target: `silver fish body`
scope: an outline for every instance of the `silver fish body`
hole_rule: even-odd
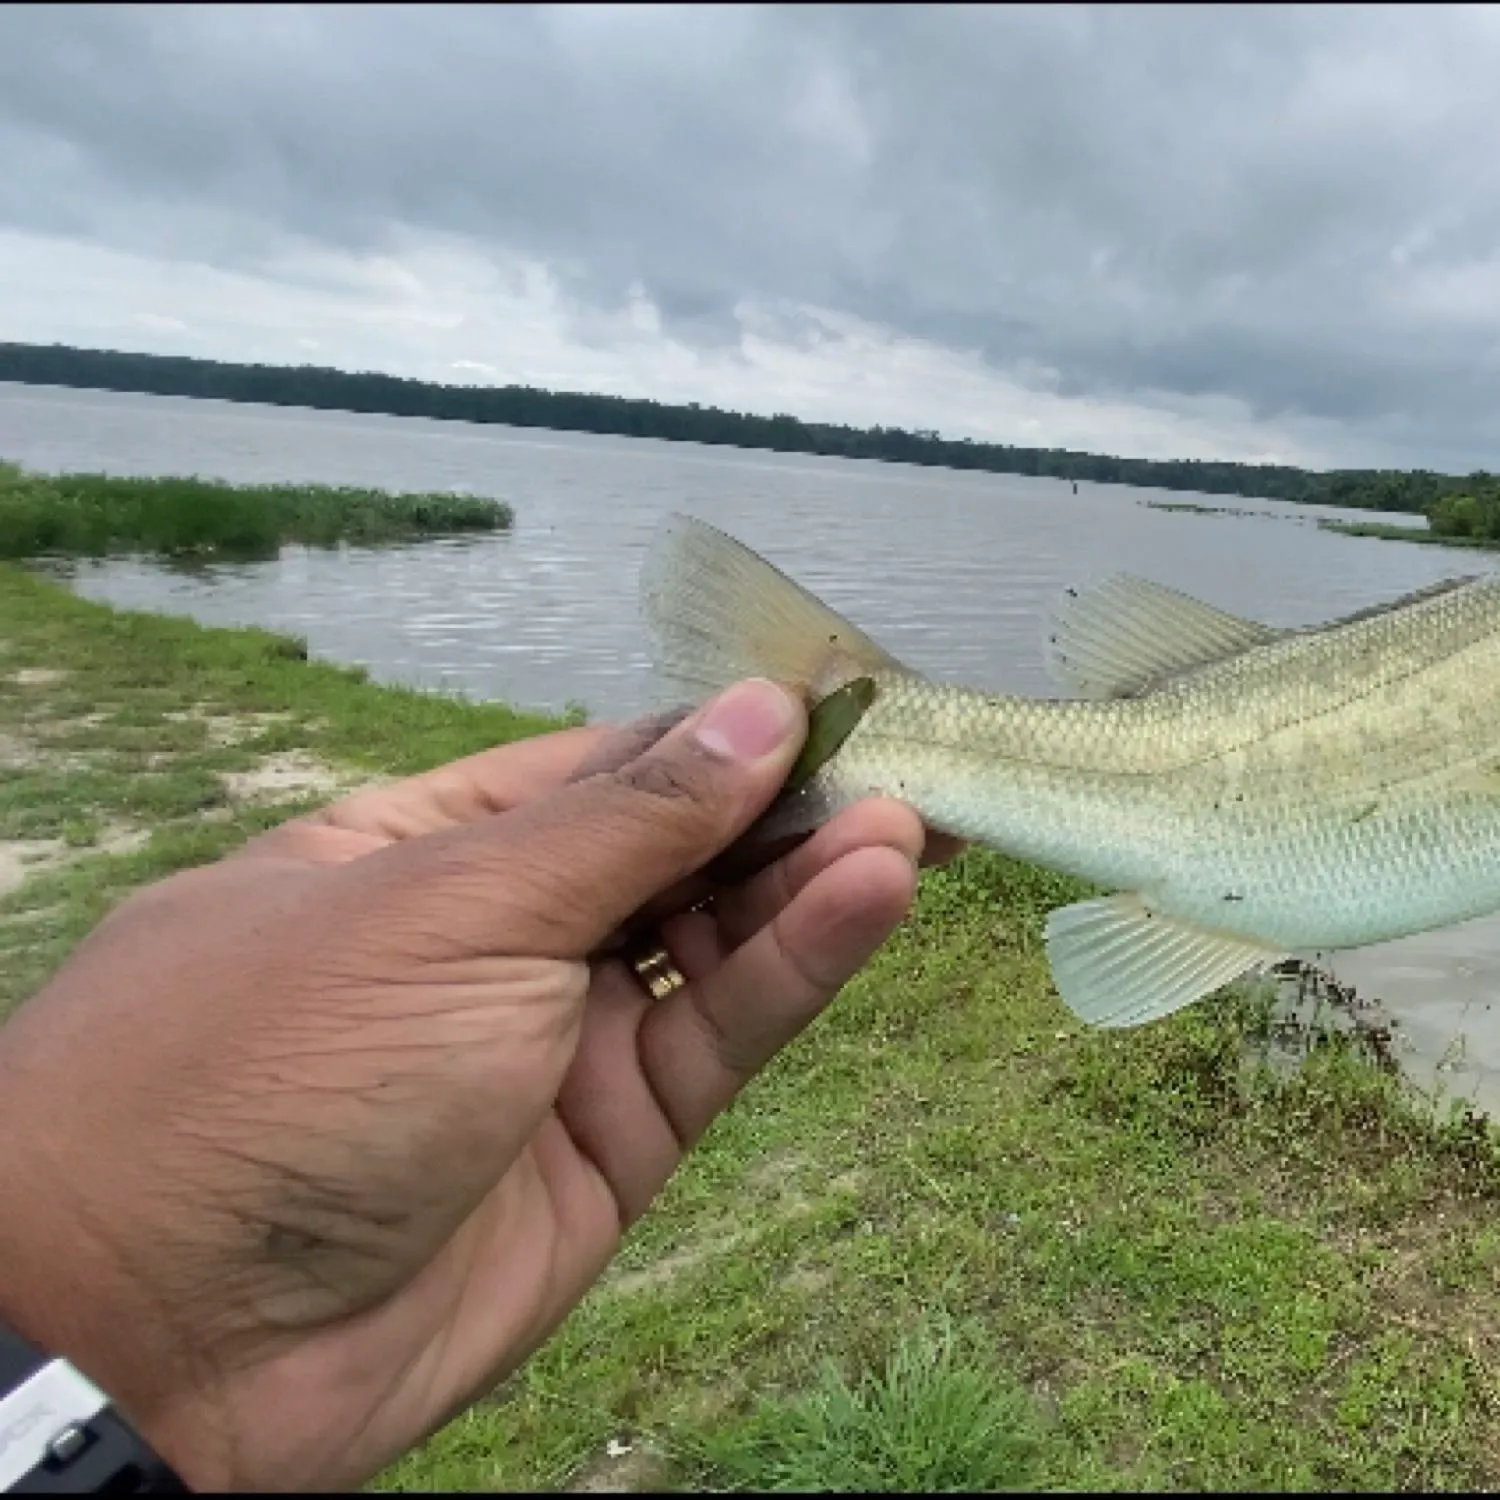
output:
[[[715,529],[678,517],[669,522],[643,577],[643,598],[663,674],[678,689],[711,690],[744,675],[771,675],[816,701],[859,674],[874,680],[874,699],[861,721],[803,792],[778,811],[779,833],[814,826],[862,797],[883,793],[910,803],[929,825],[1121,893],[1062,909],[1048,918],[1048,948],[1058,992],[1080,1016],[1103,1025],[1135,1024],[1180,1008],[1234,978],[1294,953],[1362,946],[1500,910],[1500,577],[1457,581],[1314,630],[1278,631],[1138,579],[1120,577],[1068,600],[1051,639],[1054,669],[1082,697],[1036,701],[935,684],[914,673],[767,563]]]

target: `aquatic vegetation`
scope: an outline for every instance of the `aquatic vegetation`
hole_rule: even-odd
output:
[[[1417,526],[1338,521],[1323,519],[1318,524],[1322,529],[1350,536],[1367,537],[1450,547],[1490,549],[1500,547],[1500,542],[1483,537],[1454,534]]]
[[[1168,512],[1245,517],[1256,519],[1276,519],[1273,513],[1239,507],[1205,505],[1193,502],[1145,501],[1146,508]]]
[[[1345,534],[1457,547],[1500,549],[1500,482],[1484,472],[1454,483],[1456,488],[1432,499],[1422,507],[1428,522],[1426,529],[1375,523],[1356,523],[1328,520],[1319,522],[1324,528]]]
[[[376,489],[305,484],[241,485],[194,477],[135,478],[92,474],[42,475],[0,461],[0,557],[83,556],[133,551],[167,556],[272,557],[284,543],[321,546],[393,543],[431,535],[506,529],[513,520],[512,508],[500,500],[445,492],[394,493]]]

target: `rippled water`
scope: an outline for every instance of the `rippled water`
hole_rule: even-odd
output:
[[[315,654],[367,664],[376,676],[542,707],[581,701],[600,716],[635,712],[648,688],[648,654],[636,615],[636,571],[662,514],[678,508],[712,521],[768,555],[917,666],[951,680],[1030,692],[1051,692],[1039,654],[1043,612],[1060,588],[1125,568],[1202,594],[1216,603],[1279,623],[1316,621],[1451,573],[1452,553],[1323,533],[1309,508],[1138,489],[1052,481],[593,436],[121,394],[0,386],[0,454],[42,470],[93,467],[119,473],[191,472],[242,481],[323,481],[415,489],[464,489],[512,501],[518,519],[510,535],[379,550],[287,551],[279,562],[175,571],[157,564],[113,561],[79,568],[76,586],[91,597],[187,612],[210,623],[253,622],[306,635]],[[1206,515],[1151,508],[1196,501],[1251,513]]]
[[[91,468],[131,474],[194,473],[241,481],[317,481],[412,489],[462,489],[511,501],[518,519],[507,535],[381,550],[287,551],[277,563],[213,566],[189,572],[131,560],[78,566],[73,580],[80,592],[118,604],[184,612],[208,623],[253,623],[305,635],[314,654],[367,665],[375,677],[549,708],[581,701],[596,718],[636,713],[652,693],[647,648],[636,617],[636,572],[660,516],[681,509],[717,524],[767,555],[915,666],[940,678],[1018,692],[1051,693],[1039,651],[1044,612],[1059,590],[1126,569],[1188,590],[1216,604],[1279,624],[1314,623],[1451,575],[1496,566],[1495,556],[1336,535],[1315,524],[1336,511],[1245,500],[1056,481],[495,427],[0,384],[0,456],[43,470]],[[1385,1000],[1403,1024],[1415,1073],[1500,1105],[1500,1026],[1487,1009],[1500,989],[1500,922],[1490,920],[1341,958],[1338,973]],[[1214,515],[1153,507],[1187,503],[1222,508]]]

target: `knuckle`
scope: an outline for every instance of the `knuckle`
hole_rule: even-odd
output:
[[[718,1066],[738,1082],[748,1079],[761,1066],[763,1047],[756,1045],[757,1039],[743,1034],[732,1033],[698,987],[694,987],[689,1013],[706,1050]]]
[[[810,951],[796,936],[787,917],[787,908],[783,908],[769,925],[770,938],[775,950],[779,967],[785,976],[790,988],[807,996],[830,997],[839,989],[842,981],[836,974],[829,972],[829,967],[815,950]]]
[[[652,749],[663,736],[686,716],[688,709],[674,709],[632,721],[612,731],[580,764],[568,779],[573,782],[582,781],[601,774],[616,773]]]
[[[706,859],[723,843],[743,804],[743,797],[731,774],[726,776],[724,767],[706,754],[695,753],[690,747],[677,747],[670,753],[648,754],[614,774],[614,784],[621,794],[614,803],[619,834],[631,842],[647,835],[664,847],[703,850]]]
[[[645,756],[616,772],[617,780],[627,790],[664,803],[675,804],[685,803],[710,811],[715,809],[718,802],[712,768],[706,757],[667,756]]]

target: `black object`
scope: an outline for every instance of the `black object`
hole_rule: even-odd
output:
[[[111,1404],[109,1398],[68,1362],[48,1355],[0,1324],[0,1492],[40,1494],[115,1494],[188,1493],[188,1488]]]

